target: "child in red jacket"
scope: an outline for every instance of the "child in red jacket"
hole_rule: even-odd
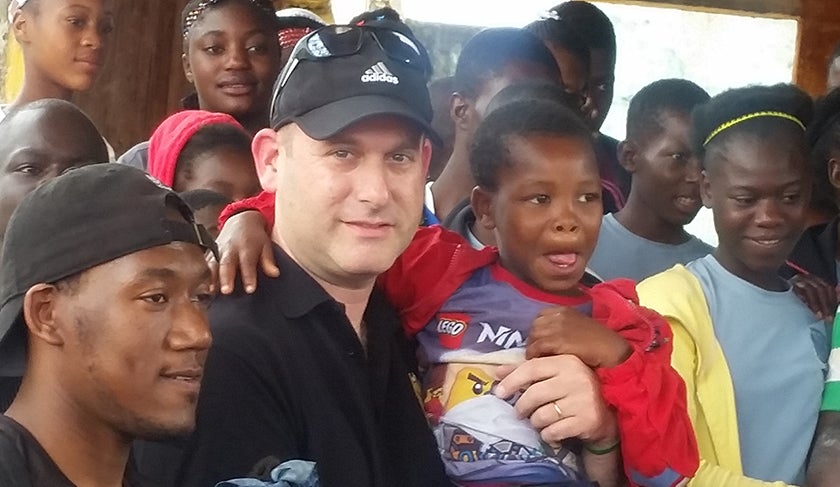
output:
[[[595,456],[602,466],[604,457],[621,451],[625,470],[632,484],[653,487],[679,485],[693,474],[698,464],[696,444],[686,411],[684,384],[670,366],[670,332],[666,322],[656,313],[638,306],[632,281],[615,281],[588,287],[579,283],[595,245],[601,221],[600,180],[589,130],[572,113],[552,103],[527,101],[510,103],[490,113],[479,129],[469,160],[478,185],[471,196],[478,223],[495,232],[499,249],[474,250],[462,237],[435,226],[419,230],[411,245],[379,282],[400,312],[406,333],[418,339],[424,375],[424,404],[450,477],[461,485],[588,485],[589,480],[603,481],[599,472],[589,468]],[[576,355],[598,373],[604,398],[616,411],[620,437],[576,449],[573,442],[548,447],[534,430],[514,413],[515,393],[496,388],[505,369],[498,366],[523,362],[527,343],[529,356],[564,353]],[[563,399],[552,403],[560,422],[565,419]]]

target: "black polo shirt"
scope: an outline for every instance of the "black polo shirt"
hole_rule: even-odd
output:
[[[282,273],[278,279],[260,277],[256,294],[220,297],[210,309],[213,343],[208,358],[197,410],[197,429],[187,444],[177,486],[208,487],[222,480],[246,476],[259,461],[272,455],[278,459],[302,459],[316,461],[322,487],[433,487],[449,484],[409,375],[406,343],[395,311],[374,291],[364,316],[367,332],[367,353],[363,347],[341,306],[279,248],[274,253]]]

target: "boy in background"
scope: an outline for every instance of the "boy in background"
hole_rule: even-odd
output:
[[[627,204],[618,212],[604,216],[600,236],[589,267],[605,280],[623,277],[639,282],[678,263],[684,264],[711,253],[712,247],[685,231],[684,226],[693,220],[702,205],[700,198],[700,183],[701,171],[698,159],[692,153],[690,141],[691,112],[694,107],[709,100],[709,94],[691,81],[677,79],[658,80],[640,90],[630,102],[627,119],[627,138],[619,144],[619,156],[622,164],[632,176],[633,182]]]

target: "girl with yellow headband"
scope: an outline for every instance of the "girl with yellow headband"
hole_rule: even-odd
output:
[[[50,98],[69,100],[75,92],[90,89],[104,62],[114,26],[112,0],[12,0],[9,5],[10,28],[22,49],[24,64],[24,81],[22,89],[13,102],[0,110],[0,120],[11,109],[39,99]]]
[[[711,255],[644,280],[638,287],[641,303],[663,314],[672,325],[674,337],[672,364],[686,382],[689,413],[697,436],[702,463],[690,485],[713,486],[801,485],[805,480],[806,461],[816,427],[829,348],[826,325],[798,299],[788,282],[779,275],[782,266],[802,233],[811,190],[805,127],[814,111],[809,96],[791,85],[745,87],[724,92],[693,112],[693,145],[704,166],[701,193],[704,204],[712,209],[720,246]]]

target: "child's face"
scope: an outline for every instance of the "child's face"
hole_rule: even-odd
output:
[[[267,31],[259,22],[251,8],[237,1],[224,3],[206,10],[201,19],[193,25],[188,38],[188,49],[184,57],[185,70],[189,81],[193,83],[198,95],[200,107],[205,110],[230,114],[239,117],[267,111],[273,83],[280,69],[280,58],[279,45],[275,33]]]
[[[498,172],[499,187],[495,193],[486,193],[480,188],[476,189],[473,199],[479,223],[494,231],[503,266],[522,280],[548,292],[559,294],[577,294],[577,286],[595,246],[602,218],[601,188],[596,158],[590,141],[576,137],[532,135],[525,137],[511,137],[507,145],[513,165]]]
[[[183,173],[176,171],[174,190],[180,192],[202,189],[211,190],[222,194],[235,201],[259,194],[261,189],[254,164],[253,158],[250,153],[226,147],[222,147],[205,153],[199,156],[198,160],[192,162],[191,178],[186,178]]]
[[[776,275],[802,233],[810,194],[810,180],[806,158],[806,149],[801,136],[780,133],[764,138],[748,135],[734,135],[720,147],[707,152],[702,193],[704,204],[712,208],[716,230],[719,237],[719,246],[715,254],[724,266],[735,274],[751,282]]]
[[[27,13],[27,20],[18,34],[20,42],[24,46],[27,65],[35,68],[49,82],[71,91],[83,91],[91,87],[105,59],[107,46],[110,42],[114,23],[110,0],[41,0],[37,5],[37,10]],[[36,74],[27,72],[27,77]]]
[[[702,205],[699,189],[699,183],[701,174],[700,163],[692,154],[690,147],[690,116],[684,113],[667,112],[662,115],[662,128],[657,135],[651,135],[639,141],[628,141],[629,145],[635,146],[629,161],[633,176],[633,190],[637,192],[654,220],[673,226],[682,226],[692,222]]]

